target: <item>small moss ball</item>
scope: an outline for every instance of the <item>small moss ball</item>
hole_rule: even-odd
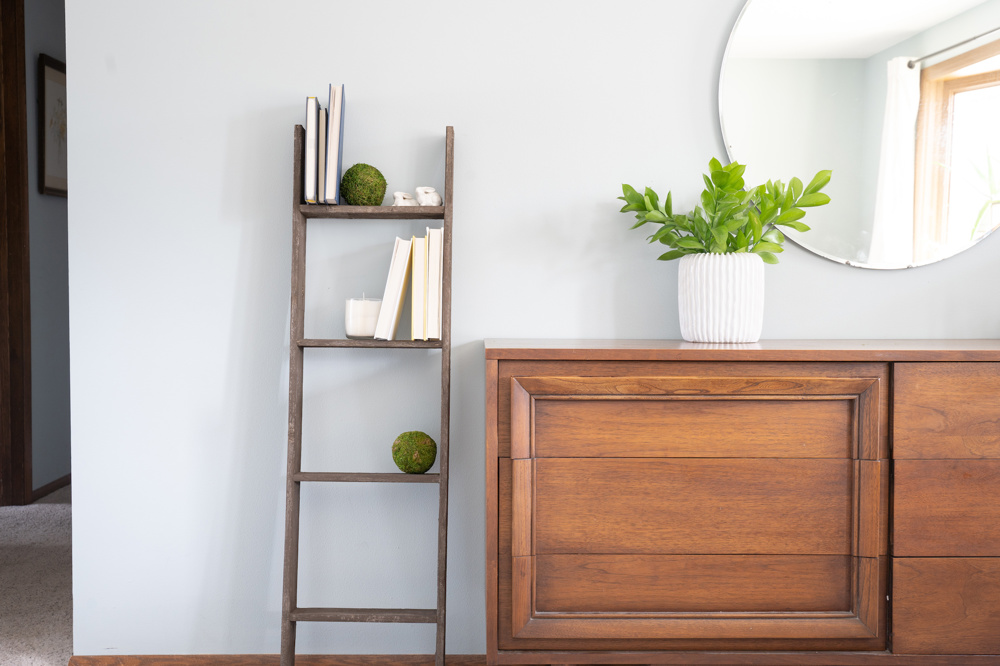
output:
[[[386,180],[379,170],[369,164],[359,163],[349,168],[343,175],[341,182],[341,195],[349,205],[368,206],[381,206],[386,190]]]
[[[392,446],[392,456],[399,469],[405,473],[418,474],[426,472],[433,464],[436,458],[437,448],[435,441],[425,433],[418,431],[403,432],[397,437]]]

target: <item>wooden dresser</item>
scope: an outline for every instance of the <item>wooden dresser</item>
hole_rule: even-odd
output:
[[[665,341],[486,340],[486,578],[488,663],[493,664],[927,664],[1000,664],[1000,341],[770,341],[747,345],[715,345]]]

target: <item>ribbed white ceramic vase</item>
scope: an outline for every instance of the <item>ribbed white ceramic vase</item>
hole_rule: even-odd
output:
[[[679,260],[679,313],[681,333],[684,339],[691,342],[736,343],[756,342],[760,338],[763,322],[764,284],[764,263],[757,254],[749,253],[714,254],[706,253],[686,255]]]

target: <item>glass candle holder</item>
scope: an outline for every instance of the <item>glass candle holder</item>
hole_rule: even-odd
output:
[[[381,306],[381,299],[353,298],[346,300],[345,321],[345,328],[347,339],[370,339],[374,338],[378,316]]]

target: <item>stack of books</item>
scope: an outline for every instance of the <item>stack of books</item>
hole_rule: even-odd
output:
[[[411,314],[411,340],[440,340],[442,333],[443,287],[443,251],[444,229],[428,227],[424,237],[412,237],[409,241],[396,237],[388,276],[374,335],[375,339],[394,340],[401,317],[402,307],[408,285],[412,283]]]
[[[307,97],[306,107],[303,193],[306,203],[315,204],[339,204],[340,196],[339,190],[342,168],[343,133],[345,109],[344,86],[331,84],[329,88],[329,100],[327,108],[323,108],[316,97]]]

